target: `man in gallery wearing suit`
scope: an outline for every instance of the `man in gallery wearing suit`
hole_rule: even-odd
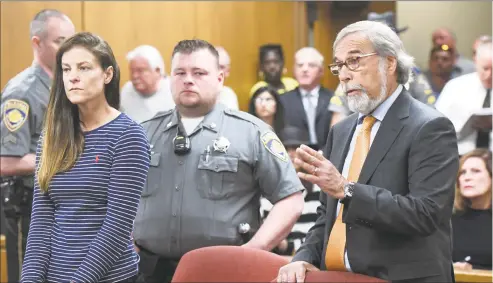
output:
[[[309,47],[304,47],[296,52],[295,57],[294,75],[299,84],[297,88],[282,95],[281,100],[284,108],[285,118],[285,124],[299,128],[309,133],[310,146],[317,150],[325,145],[326,140],[330,128],[332,112],[327,109],[331,98],[333,96],[333,92],[321,86],[320,82],[324,73],[324,57],[315,48]]]
[[[402,86],[408,81],[414,59],[404,51],[403,44],[395,32],[384,24],[371,21],[362,21],[347,26],[338,34],[334,43],[334,63],[330,65],[331,72],[339,77],[349,106],[354,113],[331,128],[323,155],[304,145],[297,149],[296,166],[303,168],[305,173],[298,173],[300,177],[319,186],[322,191],[317,221],[308,234],[305,242],[296,253],[291,263],[281,268],[277,277],[278,282],[303,282],[307,271],[318,270],[344,271],[368,275],[395,282],[453,282],[450,225],[454,195],[454,181],[458,168],[457,141],[453,124],[437,111],[413,98]]]

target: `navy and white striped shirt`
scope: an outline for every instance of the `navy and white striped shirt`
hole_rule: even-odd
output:
[[[97,129],[84,133],[85,141],[83,153],[73,168],[66,172],[55,175],[50,184],[48,194],[41,193],[36,176],[32,215],[26,253],[22,273],[22,282],[70,282],[115,282],[124,280],[137,274],[139,257],[134,250],[131,234],[141,194],[148,172],[150,155],[148,142],[143,128],[123,113],[115,119]],[[37,151],[36,164],[39,164],[40,142]]]

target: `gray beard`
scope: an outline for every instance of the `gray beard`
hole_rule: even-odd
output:
[[[348,88],[348,85],[343,85],[343,90],[347,99],[348,107],[352,112],[357,112],[362,114],[367,115],[371,113],[386,99],[387,93],[387,86],[386,88],[387,80],[385,67],[385,63],[382,59],[379,64],[379,71],[381,83],[381,90],[379,96],[375,98],[370,98],[366,89],[365,89],[360,85],[350,85],[349,89],[359,89],[361,93],[360,95],[347,96],[346,92]]]

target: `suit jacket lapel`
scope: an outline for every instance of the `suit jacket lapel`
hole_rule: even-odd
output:
[[[304,124],[308,127],[308,123],[302,99],[302,96],[299,88],[296,88],[296,95],[294,99],[294,104],[297,109],[296,110],[299,114],[299,116]]]
[[[367,183],[379,164],[383,159],[404,126],[404,122],[403,120],[409,116],[410,98],[408,93],[404,90],[395,101],[385,116],[375,137],[360,174],[358,183],[364,184]]]
[[[349,149],[352,137],[357,125],[358,114],[352,114],[348,119],[347,123],[340,133],[334,134],[335,139],[333,145],[333,146],[344,145],[343,151],[331,151],[331,155],[333,156],[330,160],[338,170],[342,174],[343,169],[345,160]]]
[[[316,110],[316,117],[315,121],[317,122],[322,113],[327,110],[328,105],[330,100],[330,97],[324,93],[324,89],[322,87],[319,89],[319,93],[318,100]]]

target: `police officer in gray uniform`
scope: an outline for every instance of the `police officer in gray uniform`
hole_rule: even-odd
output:
[[[43,10],[36,15],[30,24],[31,41],[33,46],[34,56],[33,64],[10,80],[6,85],[1,94],[0,157],[0,170],[2,202],[2,212],[5,224],[8,276],[8,282],[19,282],[19,258],[22,259],[25,250],[30,221],[34,183],[35,155],[38,139],[42,130],[42,126],[49,98],[52,72],[55,65],[55,54],[63,40],[75,33],[75,29],[69,18],[57,10]],[[19,239],[21,239],[22,246],[19,250]]]
[[[171,88],[176,105],[175,109],[162,113],[143,123],[151,144],[151,165],[134,226],[134,240],[141,257],[140,270],[146,282],[170,282],[178,261],[186,252],[202,247],[218,245],[243,245],[247,247],[270,250],[286,237],[302,211],[304,203],[302,193],[303,187],[284,147],[273,131],[267,124],[247,113],[228,109],[215,102],[223,84],[224,74],[219,70],[217,50],[205,40],[182,40],[175,46],[172,57]],[[261,194],[275,205],[262,225],[259,210]]]

